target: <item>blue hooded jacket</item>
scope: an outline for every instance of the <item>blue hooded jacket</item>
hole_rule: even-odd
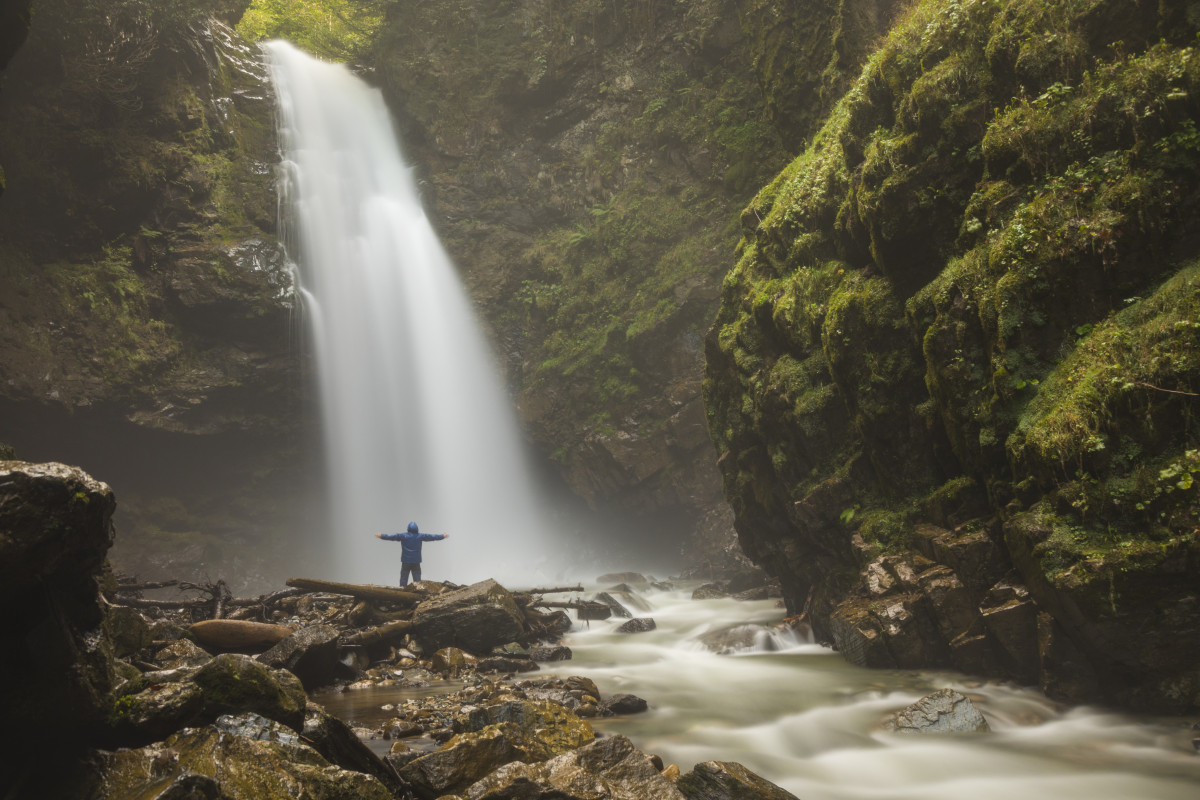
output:
[[[407,532],[384,534],[379,538],[390,541],[400,541],[402,545],[402,563],[420,563],[422,559],[421,552],[423,542],[441,540],[445,538],[445,534],[437,534],[419,533],[418,526],[410,521]]]

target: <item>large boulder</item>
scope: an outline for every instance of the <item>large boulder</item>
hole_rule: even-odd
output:
[[[443,593],[422,602],[415,610],[412,621],[412,631],[427,652],[433,652],[444,647],[454,646],[472,653],[488,653],[495,647],[521,638],[524,631],[524,617],[511,594],[494,580],[489,579],[463,588]]]
[[[328,800],[394,800],[395,795],[374,776],[333,766],[286,727],[240,717],[222,721],[222,728],[214,725],[180,731],[161,742],[136,749],[100,754],[102,776],[91,797],[100,798],[145,797],[227,800],[291,800],[299,796]]]
[[[340,767],[373,776],[399,796],[403,787],[403,783],[394,769],[366,745],[345,722],[329,714],[316,705],[310,704],[306,710],[302,734],[305,741],[331,763]]]
[[[125,746],[140,746],[160,739],[184,727],[211,723],[223,715],[253,712],[298,731],[302,729],[307,698],[300,680],[288,671],[272,669],[242,654],[221,654],[197,668],[176,670],[169,681],[152,683],[117,699],[112,705],[107,743]]]
[[[626,737],[617,735],[602,739],[542,763],[535,764],[518,762],[507,764],[470,786],[464,794],[470,800],[499,800],[513,798],[524,800],[594,800],[598,798],[619,798],[623,800],[685,800],[685,795],[662,775],[649,756],[634,748]]]
[[[538,740],[556,755],[591,742],[595,736],[589,724],[558,703],[542,701],[513,700],[488,706],[472,708],[457,716],[453,723],[454,730],[459,733],[478,731],[498,723],[512,723],[518,726],[526,736]]]
[[[473,783],[506,764],[513,762],[534,763],[548,759],[554,754],[535,738],[528,737],[516,723],[504,722],[477,731],[455,735],[441,749],[413,760],[400,769],[401,778],[408,783],[421,800],[434,800],[444,795],[462,793]]]
[[[19,733],[10,739],[9,753],[18,764],[26,751],[33,754],[61,741],[61,724],[68,719],[88,736],[103,728],[113,681],[110,644],[103,630],[104,617],[99,601],[97,578],[113,538],[112,517],[116,501],[110,488],[79,469],[61,464],[0,461],[0,624],[3,656],[0,660],[0,703],[8,729]]]
[[[482,707],[469,709],[454,719],[453,728],[456,733],[440,750],[413,760],[400,770],[401,777],[412,785],[419,797],[432,799],[442,795],[462,792],[474,782],[511,762],[535,763],[560,755],[593,741],[594,735],[590,725],[556,702],[513,700]]]
[[[967,697],[949,688],[943,688],[921,699],[885,721],[884,730],[902,733],[920,733],[927,734],[988,732],[991,728],[981,713]]]
[[[338,630],[331,625],[319,624],[306,627],[291,634],[265,652],[258,656],[258,660],[271,667],[290,671],[298,677],[307,691],[332,683],[344,667],[339,659]]]
[[[198,669],[193,680],[204,692],[204,719],[214,719],[222,714],[252,711],[297,730],[302,730],[307,699],[304,689],[298,678],[286,670],[272,669],[248,656],[240,654],[222,654]]]
[[[795,796],[751,771],[738,762],[709,761],[697,764],[692,771],[680,777],[676,785],[681,793],[689,800],[798,800]]]

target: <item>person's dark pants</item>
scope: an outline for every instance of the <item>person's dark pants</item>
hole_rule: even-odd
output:
[[[412,581],[419,582],[421,579],[421,563],[402,562],[402,568],[400,582],[401,587],[408,585],[411,573]]]

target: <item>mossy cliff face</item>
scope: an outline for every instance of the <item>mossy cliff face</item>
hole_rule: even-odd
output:
[[[0,140],[9,183],[0,204],[0,403],[4,409],[0,435],[24,457],[75,461],[110,479],[121,489],[128,514],[117,561],[135,553],[175,554],[204,537],[187,538],[206,528],[218,538],[236,530],[230,486],[250,490],[290,457],[300,422],[298,351],[289,340],[292,304],[290,275],[275,230],[273,105],[258,54],[219,20],[236,21],[246,3],[201,0],[164,4],[36,1],[29,38],[7,69],[0,101]],[[147,511],[151,494],[174,509],[165,516]],[[185,507],[208,507],[211,518],[200,522]],[[212,540],[201,549],[233,560]],[[242,523],[239,537],[258,526]]]
[[[1039,683],[1056,696],[1176,711],[1200,707],[1200,645],[1191,632],[1200,621],[1200,507],[1192,477],[1200,472],[1200,266],[1195,224],[1200,176],[1200,54],[1192,48],[1198,16],[1193,4],[1153,5],[1086,0],[1055,3],[927,0],[903,15],[805,150],[743,212],[738,266],[725,278],[719,319],[708,334],[705,399],[724,484],[744,550],[782,580],[791,612],[808,611],[816,632],[861,664],[908,667],[942,664]]]
[[[703,336],[715,311],[721,278],[737,238],[736,211],[786,160],[782,136],[760,86],[772,87],[795,69],[792,37],[811,20],[783,3],[710,0],[695,3],[579,2],[441,0],[420,3],[403,0],[391,5],[375,50],[377,76],[396,109],[407,149],[421,166],[425,194],[434,219],[500,347],[526,428],[572,490],[594,507],[693,529],[707,513],[710,525],[728,530],[700,398]],[[823,27],[826,37],[813,52],[829,63],[834,33]],[[864,55],[867,39],[855,40],[843,59]],[[774,59],[759,76],[754,61],[769,48]],[[774,26],[770,35],[749,28],[754,18]],[[679,536],[660,526],[664,539]]]

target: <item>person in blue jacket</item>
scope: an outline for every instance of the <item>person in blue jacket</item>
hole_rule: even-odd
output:
[[[426,541],[435,541],[445,539],[449,537],[448,533],[436,534],[420,533],[417,523],[409,522],[406,532],[385,534],[381,533],[375,533],[376,538],[389,541],[400,541],[402,545],[402,567],[400,581],[400,587],[408,585],[411,574],[413,580],[419,582],[421,578],[422,543]]]

